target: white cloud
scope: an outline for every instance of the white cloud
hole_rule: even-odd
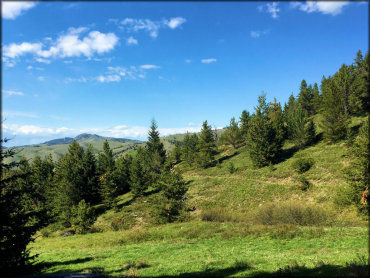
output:
[[[38,62],[48,63],[49,60],[45,60],[45,58],[57,58],[74,57],[85,56],[89,58],[96,54],[101,54],[113,50],[117,44],[119,39],[114,33],[102,33],[98,31],[91,31],[85,37],[80,38],[81,33],[87,31],[87,27],[81,27],[77,28],[69,28],[67,34],[59,36],[54,42],[50,42],[51,46],[45,49],[43,43],[34,43],[24,42],[19,44],[13,43],[4,46],[4,50],[3,54],[5,62],[14,63],[14,59],[27,54],[33,54]]]
[[[32,43],[24,42],[20,44],[18,44],[12,43],[12,44],[4,46],[3,53],[4,56],[10,58],[15,58],[22,55],[29,53],[37,53],[41,51],[42,47],[42,43]]]
[[[35,6],[37,4],[34,2],[23,2],[3,1],[1,2],[2,6],[2,17],[6,19],[14,19],[22,13],[22,11],[25,11]]]
[[[279,3],[275,2],[271,3],[268,3],[266,4],[267,12],[271,14],[272,18],[278,18],[278,13],[280,12],[280,8],[278,6]]]
[[[51,61],[46,59],[40,58],[39,57],[35,59],[37,62],[41,63],[50,64],[51,62]]]
[[[33,68],[30,64],[28,67],[27,65],[27,69],[30,70]]]
[[[178,27],[182,24],[186,22],[186,19],[181,17],[174,17],[176,18],[171,18],[167,23],[168,27],[171,27],[169,28],[174,29]]]
[[[39,76],[36,78],[40,81],[44,81],[45,79],[45,77],[43,76]]]
[[[189,59],[187,59],[186,58],[185,63],[191,63],[193,61]]]
[[[55,134],[59,134],[64,133],[70,131],[70,129],[65,127],[55,128],[49,128],[41,127],[33,125],[28,125],[8,124],[4,123],[3,126],[4,132],[6,132],[15,135],[42,135]]]
[[[206,64],[215,62],[218,60],[214,58],[210,58],[208,59],[202,59],[201,62]]]
[[[156,69],[160,68],[160,66],[148,64],[144,65],[141,65],[140,68],[143,69]]]
[[[165,28],[175,29],[181,25],[186,22],[186,19],[182,17],[176,17],[169,19],[164,19],[160,21],[153,21],[149,19],[142,19],[126,18],[120,22],[118,24],[121,28],[129,32],[133,32],[144,31],[148,32],[151,37],[156,38],[160,29]],[[117,23],[116,19],[110,19],[109,22]]]
[[[341,2],[327,1],[306,1],[305,3],[299,2],[295,2],[291,3],[291,7],[293,8],[297,8],[307,13],[318,12],[320,12],[324,14],[329,14],[334,16],[339,14],[342,12],[342,8],[350,3],[345,1]]]
[[[105,76],[101,75],[99,76],[98,76],[96,80],[103,83],[106,82],[117,82],[121,81],[121,77],[118,75],[107,75]]]
[[[250,36],[253,38],[259,38],[260,36],[268,34],[270,30],[261,30],[263,31],[255,30],[257,31],[252,31],[250,32]]]
[[[39,116],[33,113],[24,112],[18,111],[5,111],[2,113],[3,117],[7,117],[11,118],[18,117],[37,118],[39,117]]]
[[[134,38],[132,36],[130,37],[126,40],[127,45],[137,45],[138,43],[138,41]]]
[[[15,95],[19,96],[23,96],[24,94],[23,92],[10,90],[2,90],[2,92],[9,96]]]

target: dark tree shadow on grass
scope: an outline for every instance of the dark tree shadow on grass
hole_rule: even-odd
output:
[[[222,157],[217,160],[219,164],[220,162],[220,164],[224,161],[230,159],[235,156],[239,154],[239,151],[235,151],[234,153],[229,155],[225,156]]]

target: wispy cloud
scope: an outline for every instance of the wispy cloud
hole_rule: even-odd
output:
[[[2,115],[6,118],[22,117],[31,118],[37,118],[40,116],[36,115],[38,114],[25,112],[17,111],[3,111]]]
[[[127,45],[137,45],[138,44],[138,40],[137,40],[133,37],[132,36],[130,37],[126,40]]]
[[[36,78],[40,81],[44,81],[45,79],[45,77],[43,76],[39,76]]]
[[[144,19],[126,18],[120,22],[116,19],[111,19],[108,21],[117,24],[120,28],[129,32],[134,32],[143,31],[148,32],[151,37],[156,38],[161,28],[166,28],[175,29],[182,25],[182,24],[186,22],[186,19],[182,17],[174,17],[176,18],[164,19],[159,21],[155,21],[148,19]]]
[[[97,77],[96,80],[103,83],[106,82],[117,82],[121,81],[121,77],[118,75],[107,75],[105,76],[101,75]]]
[[[29,9],[34,7],[37,4],[34,2],[23,2],[7,1],[3,1],[1,2],[2,8],[2,17],[5,19],[14,19],[20,15],[23,12]]]
[[[12,43],[4,46],[3,51],[3,56],[6,62],[15,63],[15,59],[27,54],[33,54],[38,62],[49,63],[49,61],[45,58],[54,58],[77,57],[84,56],[90,58],[97,54],[102,54],[113,50],[117,44],[119,39],[114,33],[102,33],[98,31],[92,31],[83,37],[80,35],[88,30],[86,27],[80,27],[78,28],[69,28],[66,34],[60,36],[54,41],[49,41],[50,47],[45,47],[44,43],[40,42],[35,43],[23,42],[18,44],[16,43]]]
[[[141,65],[140,68],[143,69],[156,69],[160,68],[160,66],[149,64],[145,64],[147,65]]]
[[[182,24],[186,22],[186,19],[181,17],[174,17],[176,18],[171,18],[167,23],[168,27],[171,27],[169,28],[174,29],[178,27]]]
[[[293,8],[297,8],[302,11],[307,13],[318,12],[322,13],[323,14],[329,14],[334,16],[340,14],[342,11],[343,7],[344,7],[350,3],[347,1],[338,2],[330,1],[306,1],[305,3],[299,2],[293,2],[289,5]]]
[[[203,59],[202,58],[201,63],[210,64],[208,63],[213,63],[217,61],[217,59],[213,58],[209,58],[207,59]]]
[[[279,3],[277,2],[271,2],[273,3],[268,3],[265,5],[259,5],[257,8],[258,11],[261,12],[266,12],[270,14],[272,18],[276,19],[277,18],[279,17],[278,14],[280,12]]]
[[[253,31],[250,32],[250,36],[253,38],[258,38],[269,33],[271,31],[269,29],[260,31],[259,30]]]
[[[23,92],[10,90],[2,90],[2,92],[9,96],[14,96],[12,95],[17,96],[23,96],[24,94]]]

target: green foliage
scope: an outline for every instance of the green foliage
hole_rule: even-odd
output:
[[[272,124],[273,128],[275,129],[276,137],[275,141],[278,146],[278,148],[281,148],[286,137],[286,129],[284,125],[284,121],[282,109],[280,103],[277,102],[275,97],[274,102],[270,103],[269,106],[269,113],[268,115]]]
[[[242,135],[240,130],[238,126],[238,122],[236,122],[234,117],[230,120],[230,124],[227,128],[226,131],[222,134],[223,140],[224,141],[228,144],[229,144],[235,149],[239,147],[242,141]]]
[[[152,213],[158,223],[169,223],[177,221],[183,219],[185,213],[184,208],[185,195],[188,189],[188,188],[180,173],[178,172],[164,171],[161,176],[158,187],[161,191],[155,200],[155,207],[153,213]]]
[[[232,162],[229,162],[228,166],[228,170],[230,174],[232,174],[236,172],[236,170],[237,170]]]
[[[240,118],[240,130],[241,136],[244,142],[247,138],[247,136],[249,128],[249,123],[251,118],[249,114],[250,113],[245,110],[243,110]]]
[[[314,164],[314,160],[311,158],[298,158],[293,161],[292,166],[297,172],[301,174],[308,171]]]
[[[112,172],[106,172],[106,173],[100,176],[100,190],[101,198],[103,202],[107,207],[111,207],[115,205],[116,200],[115,199],[117,196],[117,191],[118,191]]]
[[[182,151],[182,149],[180,145],[179,141],[176,140],[175,142],[175,146],[171,153],[170,159],[172,162],[172,163],[176,165],[177,164],[181,161]]]
[[[212,165],[214,161],[214,156],[216,152],[216,148],[214,136],[211,126],[208,125],[206,120],[205,122],[203,122],[202,128],[199,136],[198,147],[199,151],[197,159],[198,165],[203,168],[206,168]]]
[[[127,155],[124,157],[122,156],[118,158],[115,162],[115,168],[113,172],[112,173],[112,178],[114,183],[115,183],[117,190],[117,195],[120,195],[126,193],[130,191],[130,168],[133,160],[131,156]]]
[[[44,208],[40,205],[40,201],[42,201],[41,190],[38,186],[34,186],[30,177],[30,167],[25,159],[20,162],[4,163],[4,159],[10,157],[14,156],[14,149],[1,149],[1,172],[0,195],[0,217],[1,221],[0,230],[0,267],[2,275],[13,275],[20,274],[32,265],[32,261],[38,255],[31,255],[28,245],[34,240],[34,235],[44,224]],[[1,139],[1,143],[6,143],[8,139]],[[13,170],[14,167],[19,167],[17,170]]]
[[[300,184],[299,183],[299,188],[303,191],[304,191],[308,190],[311,186],[311,184],[307,178],[304,176],[302,175],[298,177],[298,180]]]
[[[102,175],[108,172],[112,172],[114,170],[115,164],[112,151],[107,140],[105,140],[103,146],[103,152],[98,154],[98,171],[99,175]]]
[[[87,232],[92,224],[93,224],[96,218],[94,212],[94,211],[85,200],[81,200],[77,206],[72,208],[72,226],[77,234],[83,234]]]
[[[137,197],[141,196],[148,187],[148,182],[149,180],[143,166],[143,162],[145,161],[145,150],[140,147],[139,146],[137,155],[133,160],[130,169],[130,181],[132,194],[136,197]]]
[[[198,137],[195,133],[191,135],[187,132],[184,138],[184,144],[182,148],[182,154],[183,158],[187,163],[188,165],[192,165],[195,161],[197,155],[198,149]]]
[[[298,102],[301,106],[308,116],[312,116],[314,113],[314,107],[313,98],[314,98],[312,86],[307,86],[307,84],[305,80],[302,80],[300,88],[300,92],[298,98]]]
[[[328,78],[323,78],[321,87],[322,93],[322,116],[323,116],[321,124],[322,124],[324,131],[324,137],[330,141],[335,142],[344,138],[345,137],[348,123],[348,114],[345,113],[345,102],[342,96],[339,92],[338,85],[331,76]]]
[[[157,125],[154,119],[153,119],[151,123],[150,132],[149,130],[147,145],[146,144],[147,148],[151,161],[152,159],[152,164],[158,164],[162,166],[164,164],[166,157],[166,152],[164,148],[163,144],[160,140],[159,133],[157,129]]]
[[[276,131],[273,126],[268,116],[268,107],[266,103],[265,95],[263,95],[258,98],[259,105],[256,109],[256,113],[252,117],[249,128],[247,144],[248,148],[253,164],[257,167],[261,167],[266,166],[277,161],[281,150],[281,143],[277,140],[276,135]]]
[[[369,191],[370,181],[370,158],[369,127],[369,123],[368,118],[361,127],[358,135],[354,141],[352,151],[353,160],[351,164],[346,171],[346,177],[351,186],[352,192],[351,197],[353,203],[358,207],[359,211],[367,214],[369,210],[369,199],[370,194],[364,194]]]

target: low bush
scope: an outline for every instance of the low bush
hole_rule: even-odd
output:
[[[292,166],[297,172],[301,174],[308,171],[314,164],[314,160],[311,158],[299,158],[295,160],[294,160],[292,164]]]
[[[220,208],[208,208],[210,209],[202,210],[201,217],[202,221],[219,222],[231,222],[233,219],[233,215],[224,209]]]
[[[307,178],[303,176],[299,176],[298,178],[299,184],[299,188],[303,191],[305,191],[311,187],[311,184]]]
[[[255,211],[254,216],[255,220],[261,224],[268,225],[287,224],[307,226],[323,226],[330,225],[330,222],[333,218],[327,210],[321,207],[313,205],[302,204],[295,202],[288,202],[286,203],[280,203],[282,204],[274,203],[268,204],[262,207],[260,207]]]

